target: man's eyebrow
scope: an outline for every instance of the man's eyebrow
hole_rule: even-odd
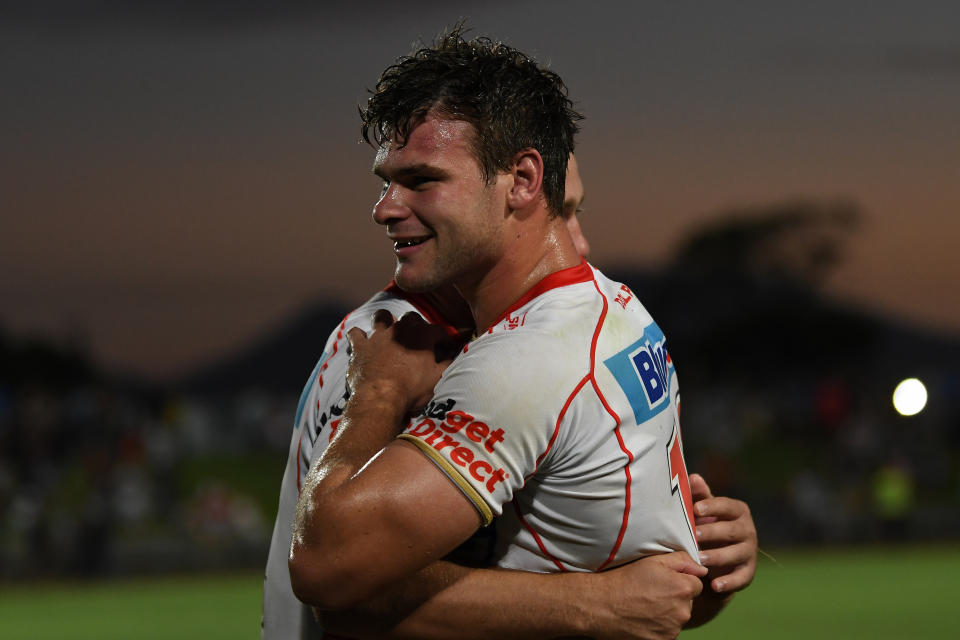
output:
[[[586,199],[585,193],[577,202],[570,200],[565,200],[563,204],[565,214],[572,206],[571,214],[579,212],[583,206]]]
[[[392,177],[388,178],[387,173],[383,169],[383,165],[375,165],[373,169],[373,173],[384,180],[399,180],[412,175],[419,175],[436,178],[444,177],[447,175],[445,170],[427,163],[418,163],[416,164],[400,167],[390,172]]]

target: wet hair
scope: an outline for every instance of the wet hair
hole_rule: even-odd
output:
[[[370,145],[380,147],[393,140],[402,146],[412,131],[431,113],[444,118],[469,122],[475,128],[471,148],[489,185],[499,172],[508,171],[516,154],[526,149],[537,149],[544,161],[543,190],[551,216],[562,215],[566,167],[582,115],[575,111],[564,82],[557,74],[540,66],[525,54],[502,43],[483,37],[465,41],[463,24],[459,24],[449,32],[438,37],[433,46],[420,48],[384,70],[366,105],[360,107],[362,136]]]

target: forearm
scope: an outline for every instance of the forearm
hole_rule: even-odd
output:
[[[359,638],[450,638],[453,631],[458,638],[543,638],[580,635],[609,623],[603,620],[606,609],[593,586],[594,574],[541,574],[495,569],[470,569],[447,562],[436,562],[359,607],[346,611],[319,613],[324,628],[334,633]]]
[[[291,581],[297,596],[311,604],[329,603],[327,597],[335,597],[343,591],[332,591],[323,585],[344,577],[338,574],[339,560],[348,560],[361,550],[347,551],[363,537],[375,532],[364,530],[357,517],[361,512],[357,499],[350,491],[350,480],[393,438],[402,415],[398,407],[374,389],[361,389],[350,398],[337,435],[322,456],[311,468],[305,479],[296,510],[290,560]]]

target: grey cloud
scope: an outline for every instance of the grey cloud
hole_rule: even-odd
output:
[[[786,51],[774,57],[789,67],[817,71],[826,70],[853,73],[948,74],[960,73],[960,45],[910,44],[912,45],[859,46],[788,47]]]
[[[369,2],[322,2],[318,0],[282,0],[274,3],[260,0],[49,0],[0,0],[0,28],[45,31],[96,30],[116,28],[138,28],[168,30],[228,30],[316,24],[329,21],[377,19],[378,10],[389,5],[381,0]],[[443,8],[450,4],[439,0],[408,0],[403,7],[412,12]]]

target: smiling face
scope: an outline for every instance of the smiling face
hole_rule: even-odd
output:
[[[388,237],[393,240],[396,259],[395,280],[406,291],[425,292],[446,284],[472,284],[478,281],[502,254],[507,176],[503,174],[497,176],[492,184],[487,184],[471,147],[473,128],[469,123],[441,118],[431,114],[410,133],[403,147],[393,142],[378,151],[372,171],[384,180],[383,192],[373,211],[373,220],[386,227]]]

